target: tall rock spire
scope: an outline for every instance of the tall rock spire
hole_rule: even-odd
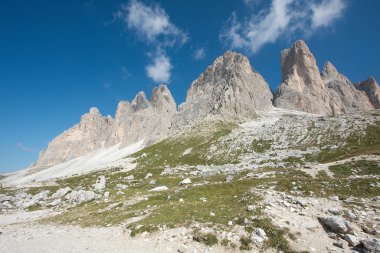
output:
[[[373,107],[364,93],[355,89],[350,80],[338,72],[334,65],[330,62],[325,63],[320,74],[316,60],[304,41],[300,40],[295,43],[290,49],[285,49],[281,54],[282,76],[282,82],[275,94],[274,104],[278,107],[295,110],[324,115],[333,115],[373,109]]]

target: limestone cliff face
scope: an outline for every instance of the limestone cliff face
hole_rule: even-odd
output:
[[[124,102],[119,104],[117,111],[115,122],[117,122],[115,128],[115,132],[119,133],[118,137],[115,141],[115,143],[122,142],[123,146],[131,144],[144,139],[145,143],[148,144],[160,139],[168,135],[171,128],[173,116],[176,114],[176,104],[169,90],[166,85],[161,85],[158,87],[153,89],[151,98],[148,100],[143,92],[139,92],[131,104]]]
[[[368,97],[372,105],[375,109],[380,109],[380,89],[379,85],[375,79],[371,77],[366,80],[362,82],[355,84],[355,87],[359,90],[364,91]]]
[[[359,90],[352,84],[350,80],[338,72],[331,62],[324,63],[322,73],[320,73],[315,59],[304,41],[300,40],[295,43],[290,49],[285,49],[281,54],[282,76],[282,82],[275,94],[274,104],[278,107],[288,109],[295,110],[324,115],[334,115],[374,109],[367,96],[363,91]]]
[[[151,100],[147,99],[144,92],[139,92],[131,103],[127,101],[123,101],[119,102],[115,115],[115,119],[109,116],[103,118],[97,108],[91,108],[89,113],[82,116],[79,124],[74,126],[55,138],[48,146],[46,150],[41,153],[39,158],[34,167],[49,167],[78,157],[104,147],[109,147],[121,143],[121,147],[144,140],[145,144],[149,144],[162,138],[168,135],[172,125],[173,116],[177,113],[175,101],[166,85],[161,85],[153,90]]]
[[[363,91],[356,89],[349,79],[338,72],[331,62],[326,62],[323,67],[322,74],[322,78],[330,94],[330,105],[332,112],[334,115],[346,113],[353,113],[353,112],[370,110],[374,109],[367,96]]]
[[[186,124],[195,120],[203,118],[209,115],[224,115],[228,117],[232,116],[251,117],[255,115],[257,110],[267,109],[272,107],[271,101],[273,97],[268,84],[260,74],[252,68],[247,57],[234,52],[228,51],[222,56],[217,58],[212,65],[207,68],[191,85],[188,91],[185,103],[180,106],[179,110],[180,120],[182,120],[182,124]]]
[[[275,95],[275,106],[286,109],[297,110],[318,114],[333,114],[329,104],[330,96],[319,72],[316,60],[310,51],[305,42],[300,40],[295,43],[290,49],[286,49],[281,52],[282,78],[282,82]]]
[[[48,167],[62,162],[67,161],[90,152],[104,147],[110,137],[113,125],[113,120],[111,116],[103,117],[97,108],[91,108],[89,113],[87,113],[81,116],[80,123],[65,131],[50,142],[46,150],[41,153],[38,160],[35,165],[35,167]]]
[[[227,51],[224,55],[217,58],[191,85],[187,93],[186,101],[176,111],[176,104],[167,86],[161,85],[153,89],[152,95],[148,101],[144,92],[139,92],[131,102],[125,101],[119,102],[115,115],[115,119],[109,116],[103,117],[97,108],[91,108],[90,112],[82,116],[79,123],[55,138],[41,154],[34,168],[52,166],[89,153],[101,148],[121,144],[121,147],[144,140],[145,146],[168,136],[173,130],[209,116],[217,115],[230,118],[247,118],[254,117],[258,112],[272,108],[273,96],[268,85],[264,79],[250,64],[248,58],[238,53]],[[290,49],[286,49],[281,53],[282,75],[282,82],[277,91],[274,98],[274,105],[282,108],[324,115],[332,115],[380,108],[380,88],[376,81],[372,78],[354,85],[329,62],[325,64],[320,74],[316,61],[305,42],[297,41]]]

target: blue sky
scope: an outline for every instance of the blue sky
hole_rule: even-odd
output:
[[[263,75],[274,91],[281,79],[280,64],[280,50],[289,47],[296,39],[304,39],[316,57],[320,66],[327,60],[332,61],[339,71],[355,82],[366,79],[370,75],[380,80],[380,18],[378,14],[380,0],[221,0],[199,1],[177,0],[146,1],[140,0],[123,1],[79,0],[54,1],[42,0],[3,0],[0,4],[0,112],[2,116],[0,127],[0,172],[13,171],[27,166],[37,159],[38,153],[55,136],[79,122],[79,118],[93,106],[98,107],[103,115],[114,115],[118,100],[131,100],[139,90],[145,91],[149,96],[153,87],[162,82],[167,83],[178,104],[185,100],[186,92],[192,81],[218,56],[230,49],[246,54],[254,67]]]

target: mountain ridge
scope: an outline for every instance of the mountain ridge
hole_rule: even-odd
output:
[[[380,107],[380,88],[376,81],[372,78],[354,85],[349,79],[340,73],[331,62],[326,62],[320,72],[315,58],[304,41],[298,40],[292,47],[281,52],[282,77],[282,83],[273,94],[263,76],[255,70],[246,56],[236,52],[228,51],[214,61],[189,87],[185,102],[177,106],[167,86],[162,84],[152,89],[152,96],[148,99],[143,91],[139,92],[132,101],[122,101],[118,104],[114,118],[109,116],[103,117],[97,108],[91,108],[89,113],[83,115],[79,124],[72,127],[56,137],[49,144],[46,150],[42,151],[37,161],[32,167],[49,167],[69,160],[101,148],[106,148],[121,143],[121,148],[143,140],[145,145],[150,145],[168,136],[174,130],[180,128],[198,120],[214,115],[221,115],[228,118],[251,118],[257,116],[257,111],[270,109],[276,107],[323,115],[334,115],[375,109]]]

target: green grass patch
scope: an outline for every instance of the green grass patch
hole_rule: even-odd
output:
[[[132,157],[138,158],[138,164],[141,166],[156,168],[162,168],[167,165],[173,167],[179,165],[188,165],[192,166],[199,165],[224,164],[232,162],[223,156],[208,156],[209,149],[213,144],[217,143],[219,139],[231,133],[237,126],[237,124],[230,122],[218,121],[216,122],[209,122],[200,124],[195,126],[178,136],[170,137],[158,143],[152,145],[132,155]]]
[[[329,168],[330,171],[333,172],[336,177],[340,177],[343,178],[348,177],[354,175],[380,175],[380,163],[377,161],[372,161],[360,160],[362,161],[351,162],[343,164],[331,166]]]

